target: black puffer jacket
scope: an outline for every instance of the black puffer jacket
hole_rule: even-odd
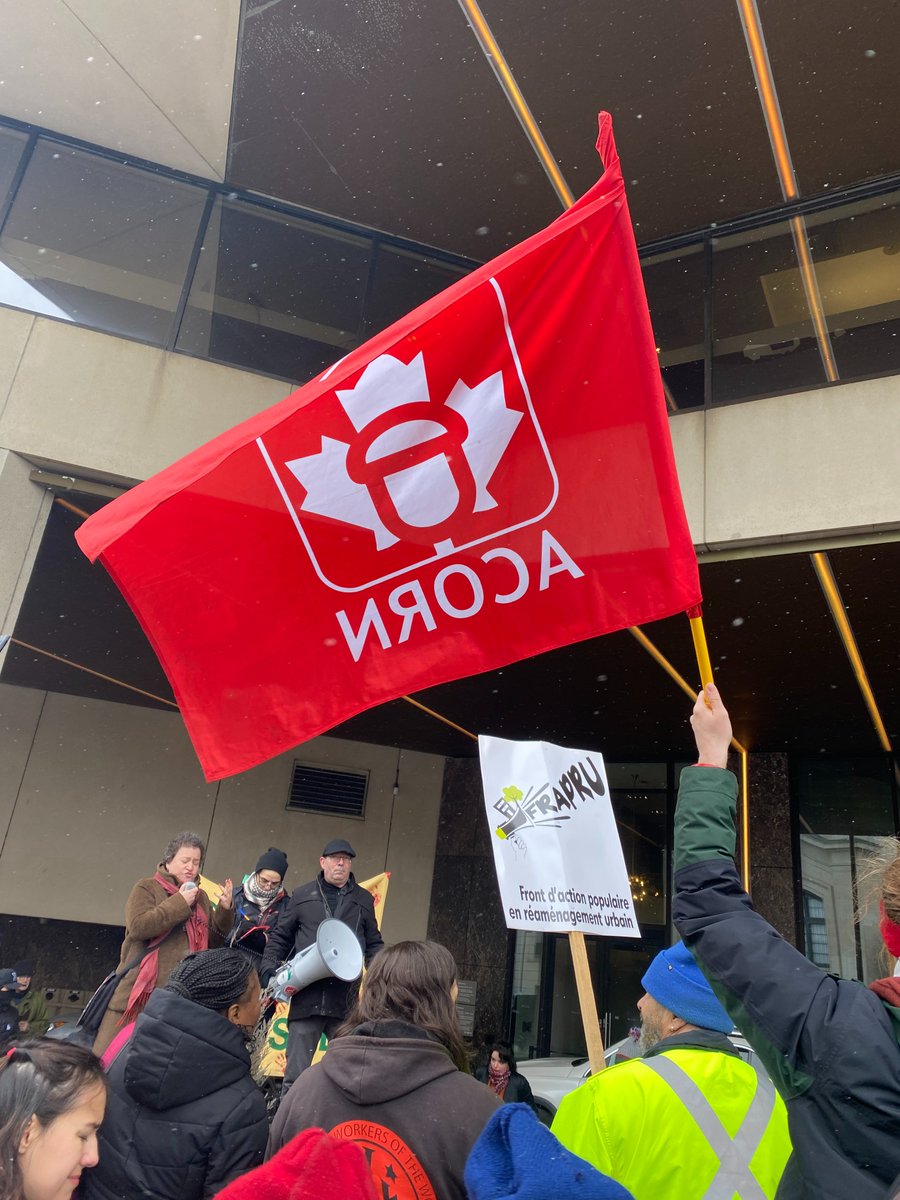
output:
[[[12,993],[4,990],[0,995],[0,1045],[4,1044],[18,1033],[19,1012],[14,1002]]]
[[[132,1038],[111,1065],[109,1072],[110,1097],[100,1136],[100,1165],[84,1173],[80,1194],[82,1200],[129,1200],[149,1196],[157,1200],[203,1200],[216,1194],[228,1182],[262,1162],[268,1131],[264,1099],[250,1077],[250,1061],[241,1030],[220,1015],[164,989],[155,989],[138,1019]]]
[[[323,920],[332,916],[322,887],[323,875],[321,871],[316,879],[295,889],[269,938],[260,973],[263,984],[267,983],[279,965],[315,942],[318,929]],[[383,946],[383,940],[377,924],[372,894],[357,884],[353,873],[338,894],[333,916],[353,930],[364,953],[366,966]],[[347,1014],[351,998],[357,993],[358,983],[354,981],[348,983],[330,975],[311,984],[292,997],[288,1020],[319,1015],[342,1018]]]

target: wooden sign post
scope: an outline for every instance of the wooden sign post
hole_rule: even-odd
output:
[[[586,949],[584,932],[570,931],[568,937],[571,951],[588,1056],[592,1074],[596,1074],[605,1067],[604,1047]]]

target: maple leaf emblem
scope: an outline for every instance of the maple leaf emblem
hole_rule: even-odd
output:
[[[497,372],[471,387],[458,379],[444,405],[432,404],[421,351],[408,365],[385,353],[369,363],[353,389],[338,389],[335,393],[360,439],[353,444],[323,434],[319,453],[290,460],[285,464],[307,492],[300,507],[307,512],[335,519],[373,532],[377,550],[387,549],[401,539],[395,529],[427,530],[442,524],[455,514],[461,499],[456,473],[467,467],[474,485],[472,511],[482,513],[498,506],[489,489],[490,481],[523,415],[506,406],[502,372]],[[397,421],[388,419],[396,411]]]

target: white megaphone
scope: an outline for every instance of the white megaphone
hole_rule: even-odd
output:
[[[328,918],[319,926],[315,943],[302,950],[281,968],[273,978],[269,986],[269,991],[277,1001],[286,1001],[297,992],[319,979],[332,975],[346,982],[350,982],[360,977],[363,966],[363,952],[354,932],[340,920]]]

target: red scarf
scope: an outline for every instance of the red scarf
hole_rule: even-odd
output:
[[[134,1021],[145,1006],[157,983],[159,951],[158,947],[171,931],[171,929],[148,941],[148,947],[152,948],[143,959],[129,997],[127,1008],[118,1024],[122,1026]],[[189,953],[206,950],[208,946],[208,921],[200,906],[199,896],[184,925]],[[170,877],[157,870],[153,879],[170,895],[176,894],[180,889]]]
[[[487,1083],[489,1088],[496,1093],[499,1098],[502,1099],[507,1088],[511,1075],[511,1071],[508,1064],[504,1064],[500,1067],[495,1069],[493,1065],[489,1065]]]
[[[888,977],[877,980],[870,984],[869,988],[883,1001],[893,1007],[900,1008],[900,977]]]

